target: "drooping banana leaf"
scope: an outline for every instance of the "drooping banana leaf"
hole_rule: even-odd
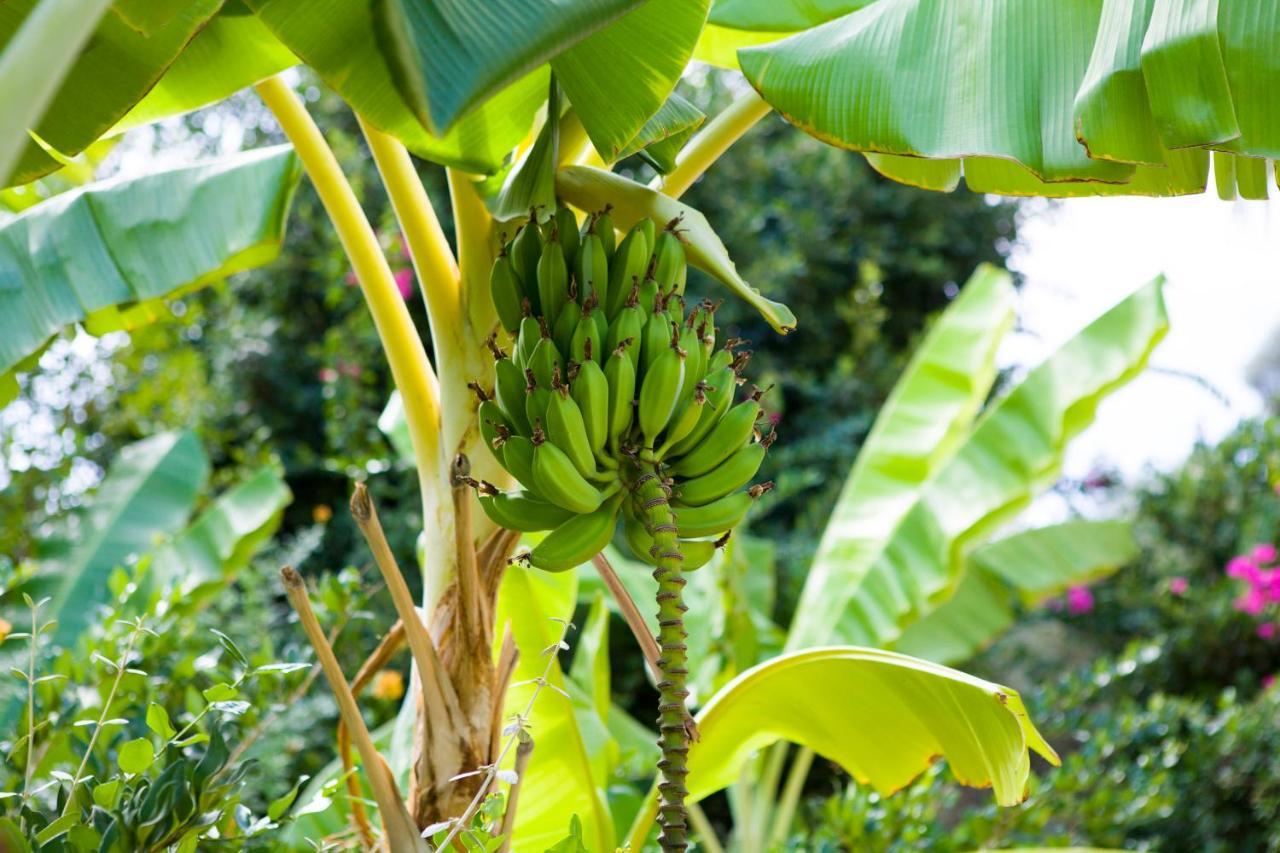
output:
[[[941,180],[932,168],[890,163],[882,172],[918,185],[943,189],[953,186],[962,167],[969,187],[986,192],[1057,195],[1133,193],[1159,195],[1202,191],[1203,153],[1193,162],[1176,153],[1187,148],[1218,148],[1263,159],[1280,156],[1280,121],[1271,95],[1280,83],[1280,8],[1268,0],[1236,0],[1226,3],[1167,0],[1085,0],[1065,4],[1049,0],[883,0],[783,40],[741,50],[742,69],[768,102],[795,123],[824,141],[866,152],[950,161],[953,180]],[[1057,188],[1059,182],[1078,182],[1073,189]]]
[[[976,548],[968,557],[964,574],[950,599],[922,619],[909,625],[892,647],[899,652],[945,664],[957,664],[974,654],[1014,624],[1016,599],[1030,608],[1072,586],[1092,582],[1110,574],[1138,553],[1129,523],[1110,521],[1073,521],[1020,532]]]
[[[677,94],[672,94],[640,131],[617,155],[616,159],[621,159],[634,153],[643,152],[644,157],[663,175],[674,169],[676,154],[705,120],[705,114],[695,106]]]
[[[926,481],[906,490],[911,503],[888,535],[854,562],[836,566],[835,576],[843,580],[828,582],[819,608],[800,611],[792,631],[800,645],[839,641],[883,646],[896,641],[906,626],[931,612],[951,595],[963,575],[965,553],[1023,508],[1057,476],[1067,443],[1092,422],[1100,400],[1138,374],[1167,329],[1161,279],[1156,279],[1109,309],[1029,373],[1024,380],[988,408],[950,458]]]
[[[620,158],[622,152],[666,102],[690,59],[707,16],[709,0],[647,0],[642,5],[555,57],[550,63],[596,149],[607,163]]]
[[[702,214],[695,209],[670,197],[618,174],[587,166],[572,166],[558,170],[556,181],[557,192],[566,201],[583,210],[596,211],[608,204],[613,206],[613,217],[617,227],[625,230],[643,218],[652,219],[661,226],[678,219],[680,234],[689,262],[717,278],[739,297],[760,312],[775,330],[784,334],[795,328],[795,315],[783,304],[769,299],[741,278],[721,241]]]
[[[58,645],[71,646],[94,617],[98,607],[107,602],[109,573],[129,559],[150,553],[158,539],[172,535],[184,526],[209,475],[209,462],[194,432],[162,434],[125,447],[85,506],[72,550],[55,564],[43,566],[41,570],[59,578],[47,614],[59,622],[51,637]]]
[[[161,301],[228,275],[272,261],[279,252],[289,205],[301,171],[290,147],[267,148],[137,178],[104,182],[63,193],[0,225],[0,405],[10,400],[17,387],[12,374],[66,325],[83,322],[94,333],[137,326],[155,317]]]
[[[372,5],[379,40],[398,91],[425,128],[441,135],[480,103],[588,36],[652,0],[582,0],[569,4],[552,0],[492,0],[479,4],[466,0],[376,0]],[[612,61],[624,64],[626,57],[614,55]],[[665,96],[665,91],[654,105],[654,110]],[[316,25],[332,26],[325,20]]]
[[[874,0],[715,0],[708,22],[729,29],[757,32],[794,32],[808,29],[866,6]]]
[[[545,101],[550,71],[544,64],[509,84],[439,137],[431,133],[412,112],[394,83],[388,59],[374,25],[374,3],[364,0],[244,0],[276,38],[311,68],[372,126],[401,140],[411,152],[426,159],[469,172],[488,174],[498,171],[513,148],[527,135],[537,111]]]
[[[1032,724],[1017,692],[939,665],[890,652],[850,647],[834,647],[789,653],[749,669],[719,692],[697,715],[700,737],[690,748],[688,788],[694,802],[734,782],[743,763],[755,752],[781,739],[798,743],[839,764],[857,780],[886,795],[906,785],[941,755],[958,781],[974,787],[991,787],[999,805],[1014,805],[1024,798],[1030,768],[1029,749],[1056,765],[1058,757]]]
[[[191,0],[169,21],[146,34],[132,27],[121,15],[104,15],[83,50],[79,52],[53,98],[31,130],[49,147],[65,157],[77,154],[110,130],[155,84],[191,40],[220,8],[223,0]],[[58,168],[59,162],[34,141],[30,141],[7,184],[28,182]],[[36,4],[36,0],[12,0],[0,5],[0,44],[7,43],[26,14]]]
[[[193,610],[203,605],[211,593],[221,588],[246,566],[253,554],[272,537],[292,496],[288,487],[275,468],[264,468],[219,497],[187,528],[157,550],[152,557],[147,579],[150,586],[175,586],[179,593],[179,607]]]
[[[990,266],[980,267],[924,339],[886,401],[857,458],[829,520],[806,579],[787,642],[788,649],[829,644],[842,634],[837,630],[846,617],[849,600],[919,496],[920,490],[948,459],[966,435],[996,376],[995,357],[998,346],[1013,321],[1013,290],[1007,273]]]
[[[31,142],[27,130],[37,124],[79,52],[109,7],[109,0],[44,0],[33,10],[29,4],[0,7],[0,187],[8,186],[13,169],[24,149]]]
[[[535,744],[522,785],[514,832],[514,849],[542,850],[563,838],[565,814],[578,814],[591,849],[613,850],[614,830],[601,785],[604,781],[595,779],[592,762],[575,718],[572,699],[564,694],[565,680],[557,663],[552,663],[547,687],[539,692],[528,721]],[[553,619],[570,619],[574,606],[577,578],[574,572],[551,574],[512,564],[504,576],[497,603],[495,624],[500,628],[509,623],[521,656],[505,701],[507,714],[524,712],[535,685],[532,680],[542,677],[548,662],[547,654],[556,654],[562,625]],[[571,633],[568,643],[577,642]]]

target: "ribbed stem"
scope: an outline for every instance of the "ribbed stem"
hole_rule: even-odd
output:
[[[653,574],[658,583],[659,661],[659,743],[662,753],[659,768],[662,778],[658,786],[661,795],[659,844],[666,853],[687,850],[687,811],[685,803],[689,733],[686,726],[687,635],[682,618],[687,609],[683,602],[683,589],[686,582],[682,573],[683,556],[677,540],[675,519],[668,501],[668,493],[659,475],[654,470],[646,470],[637,480],[634,487],[636,500],[649,533],[654,541],[653,552],[657,565]]]

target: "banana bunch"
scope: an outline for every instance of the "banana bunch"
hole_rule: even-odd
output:
[[[518,531],[552,531],[528,554],[531,565],[554,572],[569,569],[590,559],[610,542],[621,513],[627,542],[638,557],[654,565],[656,556],[646,508],[634,495],[636,482],[648,471],[661,477],[674,514],[685,570],[703,566],[771,483],[748,487],[775,435],[761,435],[761,390],[735,399],[750,352],[736,338],[717,348],[713,303],[702,301],[685,310],[686,259],[675,219],[660,230],[652,220],[642,220],[617,242],[609,208],[589,216],[580,230],[573,212],[561,207],[541,225],[534,216],[502,249],[491,270],[491,295],[510,347],[509,354],[491,337],[489,345],[495,359],[491,394],[478,384],[480,431],[497,459],[521,486],[506,493],[487,483],[478,483],[482,508],[496,524]]]

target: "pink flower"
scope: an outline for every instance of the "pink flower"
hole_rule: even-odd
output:
[[[1259,571],[1257,566],[1248,557],[1237,556],[1229,561],[1225,570],[1228,576],[1246,581],[1252,583],[1257,581],[1259,577]]]
[[[1262,682],[1262,687],[1265,689],[1269,689],[1275,685],[1276,681],[1276,674],[1270,674],[1263,677]]]
[[[1072,615],[1079,615],[1090,612],[1094,607],[1094,598],[1091,591],[1087,587],[1077,586],[1069,589],[1066,595],[1068,612]]]
[[[319,372],[319,378],[322,382],[329,383],[336,381],[338,377],[338,372],[330,367],[324,367]]]
[[[1175,576],[1169,580],[1169,591],[1172,595],[1179,596],[1184,596],[1189,587],[1189,583],[1186,577],[1180,576]]]
[[[1266,605],[1266,597],[1258,587],[1251,587],[1245,595],[1235,601],[1234,605],[1236,609],[1249,615],[1256,616],[1262,612]]]
[[[349,271],[345,276],[344,280],[347,286],[355,286],[359,283],[354,271]]]
[[[414,289],[414,275],[411,269],[406,267],[398,271],[394,274],[394,278],[403,299],[407,300],[412,296]]]
[[[1277,558],[1277,550],[1275,546],[1271,544],[1260,544],[1252,548],[1251,557],[1254,562],[1259,565],[1267,565],[1275,562]]]
[[[1258,624],[1256,631],[1258,636],[1263,639],[1268,640],[1273,639],[1276,635],[1276,627],[1275,623],[1269,622]]]

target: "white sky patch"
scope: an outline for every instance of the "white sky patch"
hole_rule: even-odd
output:
[[[1210,191],[1205,195],[1171,199],[1109,198],[1072,199],[1028,219],[1019,230],[1020,242],[1010,265],[1026,276],[1018,311],[1024,331],[1010,336],[1000,354],[1002,366],[1036,364],[1088,320],[1144,282],[1164,272],[1171,330],[1151,360],[1152,368],[1112,396],[1101,406],[1096,423],[1071,445],[1063,474],[1079,479],[1101,465],[1118,469],[1131,483],[1151,468],[1170,470],[1183,460],[1197,439],[1218,440],[1241,419],[1262,412],[1262,401],[1246,380],[1246,367],[1280,323],[1280,219],[1272,202],[1222,202]],[[1191,379],[1163,372],[1197,375],[1223,394],[1225,400]]]

